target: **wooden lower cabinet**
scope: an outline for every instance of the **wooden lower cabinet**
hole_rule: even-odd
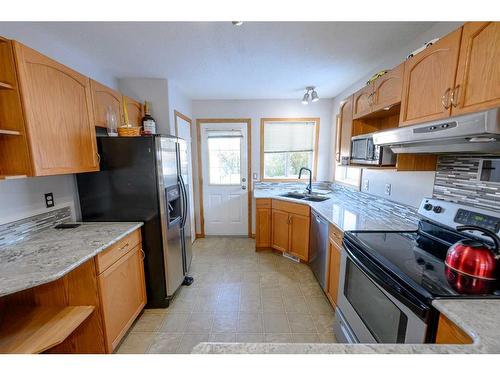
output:
[[[276,249],[281,251],[288,252],[289,246],[289,213],[287,212],[276,209],[272,209],[272,248]]]
[[[271,199],[256,199],[256,249],[267,249],[271,247]]]
[[[129,328],[142,310],[146,303],[146,297],[144,279],[144,271],[141,246],[139,245],[130,251],[102,273],[99,275],[98,280],[101,298],[102,311],[105,329],[105,335],[107,352],[112,352],[117,346]]]
[[[438,328],[436,338],[436,344],[472,344],[472,339],[465,332],[443,315],[440,315],[438,324]]]
[[[290,214],[289,237],[289,253],[300,258],[305,261],[308,261],[309,249],[309,237],[310,221],[310,217],[294,214]]]
[[[342,232],[331,225],[330,224],[329,233],[329,262],[328,267],[327,288],[326,292],[327,296],[331,303],[334,308],[337,304],[337,299],[339,283],[340,271],[342,238],[343,236]]]
[[[309,239],[310,217],[310,209],[308,205],[294,203],[278,200],[272,200],[271,219],[271,248],[291,254],[306,262],[308,261],[309,253]]]

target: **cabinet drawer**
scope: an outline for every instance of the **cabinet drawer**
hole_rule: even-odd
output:
[[[97,255],[97,269],[99,274],[103,272],[113,264],[120,258],[134,248],[138,244],[141,242],[141,232],[139,228],[124,238],[120,240],[102,252]]]
[[[306,216],[310,216],[310,207],[307,205],[288,202],[279,200],[274,200],[273,198],[272,203],[272,208],[284,211],[295,214]]]
[[[256,207],[259,208],[271,208],[271,199],[265,198],[259,198],[257,199],[256,200]]]
[[[437,334],[436,341],[437,344],[472,344],[472,339],[462,330],[447,318],[441,314],[439,318]]]
[[[329,236],[332,241],[337,245],[340,247],[342,247],[343,236],[343,232],[338,228],[335,226],[330,224],[329,227]]]

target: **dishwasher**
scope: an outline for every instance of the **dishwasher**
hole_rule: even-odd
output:
[[[328,249],[329,241],[328,237],[329,225],[327,221],[315,212],[311,211],[310,242],[310,257],[309,264],[315,276],[323,289],[326,290],[327,286],[327,275]]]

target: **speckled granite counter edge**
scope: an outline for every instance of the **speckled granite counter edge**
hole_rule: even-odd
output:
[[[130,227],[121,234],[113,239],[108,243],[88,253],[86,256],[82,257],[63,270],[46,277],[36,280],[36,282],[31,283],[28,285],[24,285],[18,288],[14,289],[10,289],[6,292],[0,292],[0,297],[6,296],[12,294],[25,290],[52,282],[61,278],[95,256],[108,248],[125,237],[131,233],[144,225],[142,222],[130,222]],[[86,222],[81,222],[80,224],[84,225]],[[110,224],[106,222],[105,224]]]

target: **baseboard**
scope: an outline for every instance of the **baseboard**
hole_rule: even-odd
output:
[[[195,235],[195,239],[198,239],[205,238],[205,235],[204,234],[196,233]]]

